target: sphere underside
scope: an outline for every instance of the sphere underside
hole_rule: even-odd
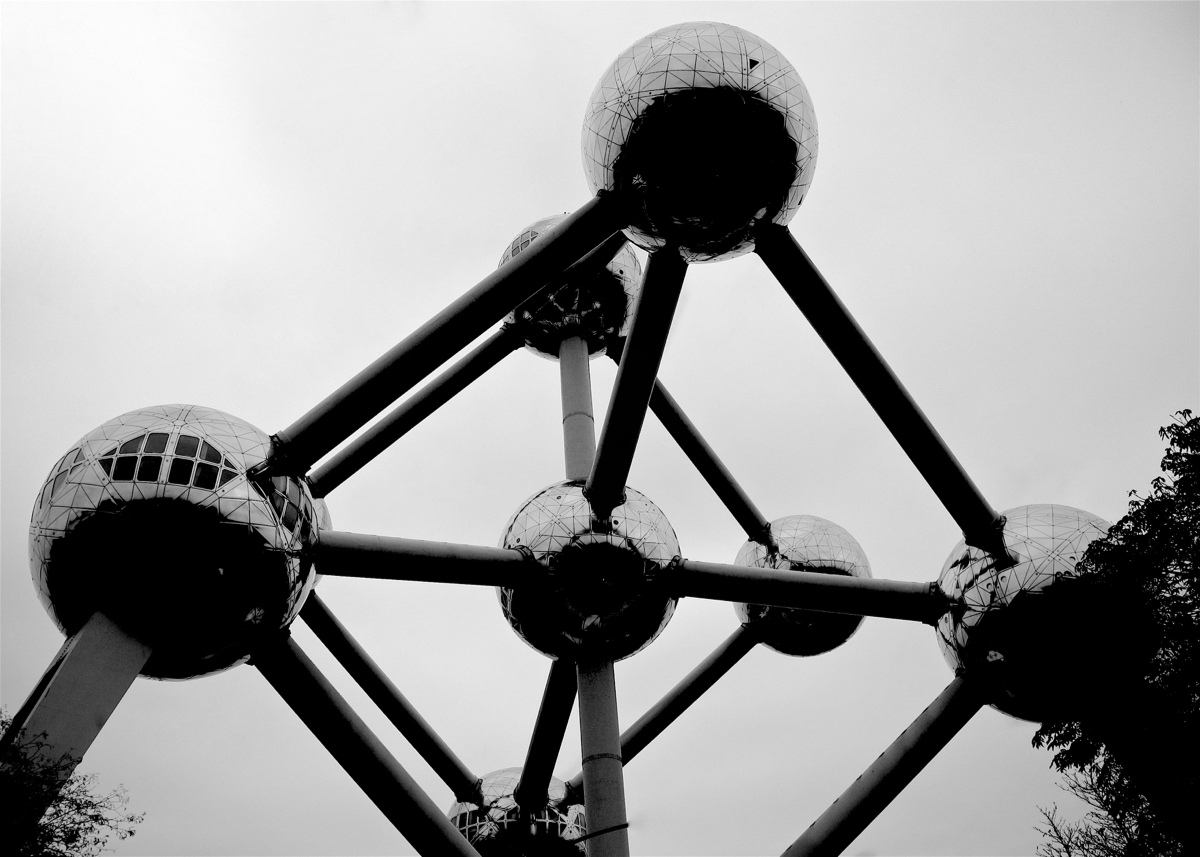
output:
[[[629,244],[624,244],[604,267],[590,272],[574,275],[548,298],[536,296],[515,309],[506,319],[509,324],[518,324],[529,351],[557,361],[562,340],[570,336],[580,336],[586,340],[590,357],[603,354],[607,348],[628,334],[642,274],[641,265]],[[500,259],[499,267],[521,253],[565,219],[565,214],[544,218],[525,228],[509,245]]]
[[[860,545],[848,531],[830,521],[812,515],[794,515],[772,521],[769,526],[771,538],[777,547],[775,551],[756,541],[747,541],[738,552],[735,564],[761,568],[773,568],[871,578],[870,565]],[[796,656],[810,656],[830,651],[848,640],[862,623],[862,617],[763,605],[741,603],[734,606],[740,621],[753,627],[764,644],[780,653]]]
[[[628,202],[632,225],[625,232],[635,244],[649,251],[674,245],[689,262],[717,261],[753,250],[755,230],[765,224],[788,224],[811,186],[818,146],[816,119],[808,92],[792,65],[767,42],[735,26],[701,21],[664,28],[638,41],[619,56],[597,84],[585,116],[582,145],[585,170],[591,191],[619,191]]]
[[[1004,513],[1003,542],[1017,564],[998,570],[991,555],[960,540],[944,564],[936,584],[956,605],[940,618],[936,626],[937,639],[946,662],[954,670],[977,670],[987,665],[998,695],[992,707],[1023,720],[1043,720],[1043,701],[1021,692],[1021,688],[1031,686],[1033,676],[1021,674],[1028,670],[1025,658],[1015,659],[1010,656],[1022,646],[1021,636],[1038,632],[1024,621],[1028,597],[1073,574],[1089,543],[1105,535],[1110,524],[1093,514],[1065,505],[1038,504],[1018,507]],[[1048,651],[1046,663],[1052,665],[1054,653]]]
[[[483,857],[506,855],[526,855],[530,857],[571,857],[585,853],[585,842],[576,842],[587,834],[586,816],[583,804],[569,800],[565,783],[556,777],[551,777],[548,789],[548,800],[544,806],[522,815],[514,796],[522,775],[522,767],[502,769],[485,775],[481,781],[482,804],[460,801],[453,804],[446,815],[455,826]]]
[[[680,553],[677,537],[661,510],[640,493],[627,487],[625,500],[613,510],[608,520],[595,520],[581,483],[559,482],[528,499],[510,521],[499,544],[505,548],[525,550],[550,573],[544,586],[497,590],[506,620],[527,644],[553,658],[621,659],[641,650],[660,634],[674,613],[677,600],[662,591],[655,578]]]
[[[54,467],[35,503],[30,529],[30,567],[42,604],[64,634],[74,633],[96,610],[102,610],[127,632],[149,644],[153,651],[141,674],[152,678],[185,679],[216,672],[245,661],[257,641],[286,627],[295,618],[314,580],[309,546],[316,540],[316,513],[308,488],[298,479],[283,477],[254,482],[247,471],[264,460],[270,449],[270,437],[247,423],[216,410],[188,405],[170,405],[140,409],[109,421],[81,439]]]

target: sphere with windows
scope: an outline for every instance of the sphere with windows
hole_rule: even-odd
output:
[[[292,477],[256,475],[270,451],[270,438],[256,427],[220,411],[192,405],[168,405],[138,409],[106,422],[73,445],[51,471],[34,504],[30,532],[31,571],[42,604],[63,633],[74,634],[98,609],[153,651],[141,674],[159,679],[185,679],[220,671],[247,660],[256,642],[290,625],[314,583],[312,551],[324,511],[317,509],[304,481]]]

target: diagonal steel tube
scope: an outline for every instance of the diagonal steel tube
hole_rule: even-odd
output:
[[[933,624],[952,604],[935,584],[853,577],[845,575],[752,567],[737,565],[681,560],[663,582],[674,595],[855,615],[900,619]]]
[[[977,683],[958,676],[822,815],[783,853],[783,857],[836,857],[859,835],[946,745],[986,702]]]
[[[303,652],[288,633],[257,651],[251,660],[267,680],[372,801],[422,857],[478,857],[478,853],[450,822]]]
[[[526,812],[536,813],[546,804],[549,784],[575,701],[577,686],[576,665],[572,662],[559,659],[552,662],[519,783],[513,796],[517,803]]]
[[[771,541],[769,523],[732,475],[660,381],[656,380],[649,404],[653,412],[747,534],[750,539],[769,546]]]
[[[555,229],[487,277],[284,430],[275,435],[267,469],[299,475],[307,471],[311,465],[540,288],[622,228],[621,206],[611,194],[599,194],[559,224]]]
[[[622,764],[626,764],[660,734],[749,652],[758,642],[755,633],[743,624],[682,680],[621,735],[620,741]],[[580,794],[583,787],[583,775],[581,771],[567,783],[568,789]]]
[[[309,479],[313,497],[324,497],[409,431],[524,343],[521,335],[513,326],[505,325],[471,352],[349,444],[311,474]]]
[[[518,550],[437,542],[334,531],[322,531],[315,553],[315,566],[323,575],[513,587],[524,585],[537,579],[539,567]]]
[[[445,743],[366,652],[318,596],[316,592],[311,592],[300,614],[318,638],[451,790],[457,800],[478,802],[479,780]]]
[[[968,543],[1002,558],[1009,557],[1001,536],[1002,518],[982,494],[916,403],[787,228],[775,225],[764,229],[758,238],[755,250],[855,383],[961,529]]]
[[[621,500],[683,282],[688,267],[674,248],[667,247],[652,254],[644,276],[630,332],[624,347],[592,468],[585,489],[595,515],[603,519]]]

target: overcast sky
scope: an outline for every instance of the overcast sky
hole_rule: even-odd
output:
[[[1114,521],[1159,470],[1158,426],[1200,401],[1200,70],[1197,4],[396,4],[6,4],[2,11],[3,541],[2,702],[19,707],[62,640],[34,596],[25,552],[29,510],[46,472],[76,439],[110,417],[149,403],[190,402],[227,410],[270,432],[279,430],[489,272],[510,239],[528,223],[587,201],[578,134],[593,85],[622,48],[657,28],[690,19],[733,22],[766,39],[794,63],[813,98],[821,137],[813,187],[791,228],[995,507],[1064,502]],[[960,536],[951,519],[794,307],[754,256],[690,269],[660,377],[769,518],[808,512],[840,523],[860,541],[878,578],[931,581]],[[757,649],[626,769],[631,847],[640,854],[779,854],[952,679],[928,627],[875,619],[836,652],[806,660]],[[83,762],[108,787],[123,782],[146,821],[117,854],[409,854],[404,842],[251,666],[185,684],[136,681]],[[563,476],[556,364],[517,352],[328,498],[338,529],[490,546],[523,499]],[[475,773],[521,764],[549,663],[508,630],[491,589],[326,578],[320,594]],[[892,855],[1032,854],[1038,805],[1066,805],[1045,752],[1029,748],[1034,725],[983,710],[846,853]],[[652,417],[629,476],[671,519],[687,558],[731,562],[745,536]],[[660,640],[617,668],[621,720],[629,724],[737,626],[731,605],[685,600]],[[297,622],[295,634],[440,806],[452,796]],[[555,772],[569,778],[580,766],[574,719]],[[616,367],[593,362],[596,406],[606,403]]]

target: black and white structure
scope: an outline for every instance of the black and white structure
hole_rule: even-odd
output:
[[[510,853],[629,855],[623,767],[759,643],[791,656],[817,656],[846,642],[866,616],[929,624],[953,672],[946,689],[784,853],[789,857],[839,854],[985,704],[1028,720],[1043,714],[1006,646],[1026,629],[1005,611],[1072,571],[1084,548],[1108,526],[1093,515],[1063,506],[1028,506],[1001,513],[991,506],[788,229],[815,171],[819,135],[811,100],[796,70],[769,43],[732,25],[689,22],[654,32],[623,52],[601,78],[586,110],[582,160],[594,197],[575,212],[538,221],[517,234],[494,272],[291,424],[270,435],[234,416],[195,405],[165,405],[127,413],[86,434],[52,468],[33,506],[30,563],[44,606],[68,640],[16,717],[2,751],[79,761],[135,677],[187,680],[248,663],[259,671],[421,855]],[[874,578],[862,547],[847,530],[806,510],[768,521],[656,376],[689,265],[756,253],[859,388],[964,534],[936,581],[917,583]],[[524,347],[559,363],[562,395],[563,480],[525,486],[530,499],[497,524],[498,546],[455,544],[338,531],[325,504],[325,496],[508,354]],[[320,575],[496,587],[503,621],[551,663],[528,753],[516,766],[481,775],[446,744],[318,597]],[[654,500],[625,484],[648,410],[663,424],[744,530],[747,540],[732,565],[689,556]],[[618,723],[613,663],[651,645],[685,597],[729,601],[739,623],[731,636],[635,723]],[[301,618],[455,793],[449,813],[432,802],[292,639],[288,626]],[[605,355],[620,363],[605,421],[595,426],[589,360]],[[575,703],[579,708],[582,772],[565,782],[551,775]],[[433,379],[351,442],[345,441],[432,375]],[[446,364],[496,324],[496,331],[455,363]],[[629,242],[650,254],[644,272]]]

